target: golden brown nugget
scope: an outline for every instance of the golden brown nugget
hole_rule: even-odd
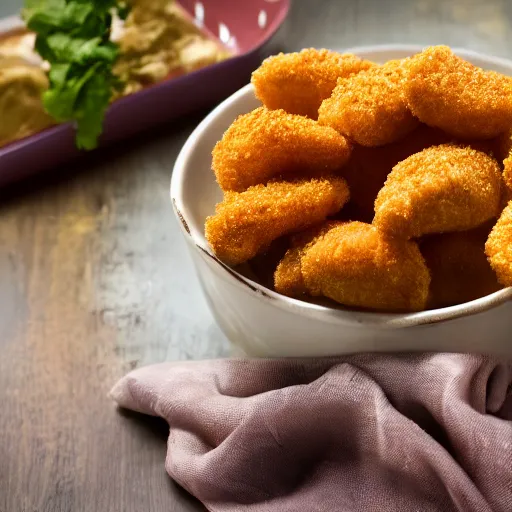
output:
[[[499,215],[501,191],[501,173],[497,162],[488,155],[468,147],[461,147],[453,145],[439,145],[424,150],[409,157],[395,166],[389,175],[375,202],[375,215],[373,224],[380,229],[393,235],[405,238],[414,238],[426,234],[470,230]]]
[[[431,278],[429,308],[440,308],[468,302],[495,292],[501,288],[493,271],[486,257],[484,248],[491,226],[487,223],[483,226],[469,231],[449,233],[428,236],[420,242],[420,248],[431,274]]]
[[[304,249],[303,247],[293,247],[288,250],[279,264],[274,274],[274,287],[275,291],[289,297],[297,298],[307,294],[307,290],[302,277],[301,264],[301,260]]]
[[[493,140],[495,141],[495,156],[498,160],[502,161],[509,157],[512,150],[512,128],[503,133],[499,136]]]
[[[505,184],[512,194],[512,130],[509,130],[500,137],[499,147],[498,151],[499,155],[498,156],[503,163],[503,176]]]
[[[512,79],[495,72],[483,70],[458,57],[447,46],[434,46],[426,49],[411,59],[407,67],[408,73],[405,89],[408,104],[413,114],[426,124],[440,128],[458,137],[473,139],[485,139],[495,137],[512,126]]]
[[[424,309],[426,305],[430,280],[429,272],[416,243],[387,237],[373,226],[359,222],[351,222],[342,224],[331,229],[306,250],[301,260],[303,278],[309,293],[315,296],[325,296],[345,305],[377,310],[396,311],[416,311]]]
[[[236,267],[237,271],[257,282],[270,289],[274,289],[274,275],[276,268],[290,246],[290,241],[288,236],[284,236],[275,240],[266,248],[246,263]]]
[[[485,246],[485,251],[491,266],[495,272],[499,281],[502,285],[507,287],[512,286],[512,200],[503,211],[498,221],[491,232]]]
[[[512,199],[512,189],[505,185],[505,182],[502,187],[502,194],[500,204],[500,214]]]
[[[491,140],[494,146],[493,153],[500,164],[501,164],[503,180],[501,204],[500,210],[503,210],[507,205],[510,200],[512,200],[512,129],[505,132],[497,138]]]
[[[320,124],[330,126],[362,146],[380,146],[394,142],[402,138],[418,126],[418,121],[412,114],[407,105],[403,93],[406,65],[405,61],[390,61],[384,65],[375,67],[344,79],[340,79],[330,98],[324,100],[319,110],[318,120]]]
[[[322,224],[315,226],[291,237],[291,245],[278,265],[274,274],[274,288],[277,292],[287,296],[297,298],[307,294],[307,289],[305,286],[301,270],[301,258],[307,248],[320,236],[341,222],[337,221],[327,221]]]
[[[256,185],[243,192],[226,192],[223,201],[217,205],[215,215],[207,218],[205,228],[206,237],[215,254],[224,262],[231,265],[236,265],[249,260],[268,247],[272,241],[283,235],[302,230],[321,222],[342,208],[349,198],[349,192],[345,181],[338,177],[326,177],[319,179],[303,179],[290,182],[271,182],[266,185]]]
[[[273,176],[290,174],[299,171],[308,172],[315,176],[334,171],[343,166],[350,156],[351,146],[344,137],[331,128],[319,125],[311,119],[286,113],[282,110],[271,110],[261,107],[248,114],[238,117],[214,148],[212,166],[221,189],[241,192],[251,186],[268,182]]]
[[[252,82],[254,86],[256,95],[268,109],[282,109],[292,114],[302,115],[314,119],[318,118],[318,110],[323,100],[330,97],[339,77],[347,77],[374,66],[371,62],[363,60],[351,54],[342,54],[324,49],[309,48],[297,53],[281,54],[267,58],[262,64],[252,75]]]
[[[354,146],[350,159],[342,171],[343,176],[347,181],[350,191],[350,201],[343,210],[351,219],[371,223],[374,216],[374,204],[379,191],[383,187],[388,175],[396,164],[410,156],[431,146],[448,142],[451,137],[440,130],[428,127],[427,125],[422,124],[401,141],[379,147],[369,148],[357,145]]]

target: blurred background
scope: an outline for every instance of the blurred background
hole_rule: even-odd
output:
[[[287,46],[294,49],[320,44],[332,48],[338,48],[356,45],[381,43],[407,43],[434,44],[442,42],[455,46],[462,46],[471,49],[506,56],[511,50],[506,38],[512,17],[512,2],[507,0],[338,0],[293,0],[288,23],[292,30]],[[22,0],[1,0],[0,5],[0,17],[15,14],[23,4]]]
[[[208,105],[184,117],[24,182],[0,190],[0,405],[0,511],[115,510],[197,510],[170,486],[162,466],[165,449],[165,427],[156,437],[146,421],[129,421],[115,414],[107,394],[114,382],[126,372],[141,365],[175,359],[202,359],[228,355],[229,347],[207,308],[169,200],[169,184],[174,162],[186,139],[213,105]],[[511,0],[294,0],[287,20],[276,41],[275,50],[293,51],[312,46],[341,50],[363,45],[412,43],[422,45],[447,44],[501,57],[511,57],[512,7]],[[17,14],[24,3],[20,0],[0,0],[0,18]],[[250,5],[252,0],[231,0],[238,6]],[[144,485],[132,485],[144,474]],[[213,0],[201,0],[206,9]]]

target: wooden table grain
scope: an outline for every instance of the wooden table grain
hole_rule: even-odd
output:
[[[207,310],[170,205],[168,193],[171,170],[179,149],[205,112],[199,114],[66,167],[51,175],[0,192],[0,512],[178,512],[201,510],[201,506],[171,482],[164,470],[167,428],[162,422],[137,415],[117,412],[106,394],[117,379],[134,367],[161,361],[226,356],[230,347]],[[311,46],[341,49],[353,46],[390,43],[447,44],[507,57],[511,55],[512,4],[506,0],[314,0],[295,1],[289,18],[285,51]],[[20,0],[8,0],[0,6],[0,16],[10,15]]]

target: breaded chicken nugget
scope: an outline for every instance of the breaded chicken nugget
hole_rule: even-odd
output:
[[[261,251],[266,249],[272,241],[283,235],[302,230],[321,222],[328,216],[337,212],[348,201],[349,193],[345,180],[338,177],[325,177],[311,180],[304,179],[288,182],[271,182],[266,185],[254,186],[243,192],[226,192],[223,201],[217,205],[215,215],[207,218],[205,226],[206,237],[215,254],[225,263],[233,265],[242,263],[252,258]]]
[[[431,146],[441,144],[449,141],[452,138],[440,130],[428,127],[427,125],[422,124],[401,141],[380,147],[368,148],[356,145],[353,150],[349,161],[341,172],[347,181],[350,191],[350,201],[342,212],[349,216],[351,220],[356,220],[371,223],[374,216],[374,204],[378,193],[383,186],[389,173],[396,164],[410,156]]]
[[[265,183],[276,175],[289,174],[299,171],[305,171],[315,175],[319,175],[334,171],[343,166],[350,156],[351,146],[344,137],[331,128],[319,125],[314,121],[305,117],[288,114],[282,110],[271,110],[261,107],[248,114],[238,117],[214,148],[212,166],[219,184],[223,190],[242,191],[253,185]]]
[[[405,61],[390,61],[384,65],[375,67],[345,79],[340,79],[330,98],[324,100],[319,110],[318,120],[320,124],[330,126],[357,143],[363,146],[381,146],[401,139],[418,125],[418,121],[411,113],[404,99],[403,90],[406,65]]]
[[[280,54],[267,58],[253,74],[252,79],[256,95],[268,109],[282,109],[292,114],[307,116],[313,119],[318,118],[318,110],[323,100],[330,97],[339,77],[347,77],[374,66],[371,62],[363,60],[351,54],[341,54],[323,49],[309,48],[298,53]]]
[[[307,294],[307,288],[306,288],[302,277],[301,264],[301,260],[304,249],[303,247],[291,247],[286,253],[278,265],[274,275],[274,288],[277,292],[290,297],[297,298]]]
[[[425,234],[468,230],[478,226],[499,214],[501,190],[501,173],[497,162],[488,155],[468,147],[460,147],[453,145],[439,145],[424,150],[411,156],[394,167],[377,197],[375,204],[375,215],[373,224],[384,231],[397,236],[408,238],[418,237]]]
[[[415,311],[424,309],[426,305],[430,280],[429,272],[416,243],[387,237],[373,226],[359,222],[351,222],[342,224],[331,229],[306,250],[301,260],[302,274],[307,290],[314,296],[323,296],[328,297],[344,305],[391,311]]]
[[[494,147],[493,153],[498,161],[501,165],[503,179],[502,194],[500,206],[500,211],[502,211],[512,199],[512,129],[505,132],[495,139],[490,139]]]
[[[405,89],[408,104],[413,114],[426,124],[440,128],[458,137],[473,139],[485,139],[495,137],[512,126],[512,79],[495,72],[483,70],[458,57],[447,46],[435,46],[426,49],[411,59],[407,67],[408,73]]]
[[[495,272],[500,283],[504,286],[508,287],[512,286],[512,200],[503,211],[498,221],[491,232],[485,246],[485,251],[491,266]]]
[[[237,266],[238,272],[270,289],[274,289],[274,273],[279,263],[283,258],[286,252],[290,247],[290,237],[286,235],[275,240],[263,251],[259,253],[253,258],[244,264]]]
[[[507,206],[510,201],[512,201],[512,188],[509,187],[504,184],[503,183],[502,190],[502,194],[500,204],[500,214],[506,206]]]
[[[491,228],[488,222],[480,227],[469,231],[449,233],[428,236],[420,242],[420,248],[431,274],[431,279],[429,303],[429,308],[440,308],[468,302],[495,292],[501,288],[493,271],[486,257],[484,249],[486,240]]]
[[[497,153],[498,153],[497,158],[503,162],[503,176],[505,184],[511,192],[512,190],[512,129],[511,129],[501,135],[499,139]]]
[[[301,258],[307,248],[319,237],[341,222],[337,221],[327,221],[322,224],[315,226],[291,237],[291,245],[278,265],[274,274],[274,287],[277,292],[287,296],[296,298],[307,294],[307,289],[302,278],[301,265]]]

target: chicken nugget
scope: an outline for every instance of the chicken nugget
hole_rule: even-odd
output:
[[[256,185],[243,192],[226,192],[223,201],[217,205],[215,215],[207,218],[205,226],[205,235],[215,254],[224,262],[231,265],[236,265],[249,260],[268,247],[272,241],[283,235],[302,230],[321,222],[328,216],[334,214],[348,201],[349,193],[345,180],[338,177],[326,177],[317,179],[304,179],[287,182],[271,182],[266,185]]]
[[[425,234],[470,230],[499,215],[501,191],[501,173],[497,162],[488,155],[470,148],[447,144],[431,147],[415,154],[396,165],[388,177],[375,202],[375,215],[373,224],[380,229],[393,235],[408,238],[418,237]]]
[[[503,183],[502,190],[502,194],[500,204],[500,214],[512,199],[512,188],[509,187],[504,184]]]
[[[350,201],[342,212],[351,219],[371,223],[374,216],[374,204],[379,191],[383,187],[388,175],[396,164],[415,153],[434,145],[438,145],[449,141],[451,137],[440,130],[431,128],[421,123],[417,128],[402,140],[385,146],[369,148],[357,145],[354,147],[349,161],[343,169],[342,173],[347,181],[350,191]]]
[[[495,139],[491,139],[493,146],[493,153],[499,164],[502,170],[503,183],[502,190],[502,194],[500,210],[501,211],[505,208],[510,200],[512,200],[512,129],[505,132]]]
[[[328,231],[306,250],[301,259],[301,269],[304,282],[309,293],[314,296],[325,296],[347,306],[355,306],[370,309],[392,311],[416,311],[424,309],[426,305],[430,280],[429,272],[422,256],[415,242],[388,237],[371,225],[358,222],[342,223]]]
[[[446,46],[434,46],[426,49],[411,59],[407,67],[408,71],[405,89],[407,102],[413,114],[426,124],[440,128],[458,137],[472,139],[486,139],[495,137],[512,126],[512,79],[496,72],[483,70],[457,56]]]
[[[240,192],[251,186],[265,183],[277,175],[289,174],[299,171],[307,172],[313,175],[320,175],[337,170],[344,165],[350,156],[351,146],[347,140],[330,127],[321,126],[313,120],[300,116],[289,114],[281,110],[268,110],[263,106],[248,114],[238,117],[214,148],[212,166],[221,189]]]
[[[347,77],[374,66],[371,62],[363,60],[351,54],[342,54],[324,49],[319,50],[312,48],[297,53],[281,54],[267,58],[262,64],[252,75],[252,82],[254,86],[256,95],[268,109],[282,109],[292,114],[302,115],[314,119],[318,118],[318,110],[323,100],[330,97],[339,77]]]
[[[307,294],[307,289],[305,286],[301,270],[301,258],[307,248],[320,236],[341,222],[337,221],[327,221],[320,225],[315,226],[305,231],[292,236],[291,239],[291,246],[287,251],[279,263],[274,274],[274,288],[277,292],[287,296],[297,298]]]
[[[344,79],[339,80],[330,98],[324,100],[319,110],[318,120],[320,124],[330,126],[357,143],[363,146],[380,146],[391,143],[400,139],[417,127],[418,121],[411,113],[405,101],[403,90],[406,65],[405,61],[390,61],[384,65],[375,67]]]
[[[503,176],[505,184],[512,193],[512,129],[508,130],[499,137],[497,152],[497,157],[503,164]]]
[[[274,274],[276,268],[290,246],[290,241],[288,236],[282,236],[275,240],[266,248],[252,259],[241,265],[236,266],[236,271],[252,280],[257,282],[270,289],[274,288]]]
[[[471,301],[495,292],[501,288],[485,254],[485,243],[492,226],[488,223],[480,227],[469,231],[431,235],[420,241],[420,248],[431,274],[431,279],[429,303],[429,308],[441,308]]]
[[[274,288],[277,292],[289,297],[297,298],[307,294],[307,290],[302,277],[301,264],[301,260],[304,249],[303,247],[291,247],[285,254],[283,258],[279,263],[274,274]]]
[[[491,266],[495,272],[500,283],[504,286],[508,287],[512,286],[512,202],[511,200],[499,217],[498,221],[492,230],[487,240],[485,247],[485,251]]]

